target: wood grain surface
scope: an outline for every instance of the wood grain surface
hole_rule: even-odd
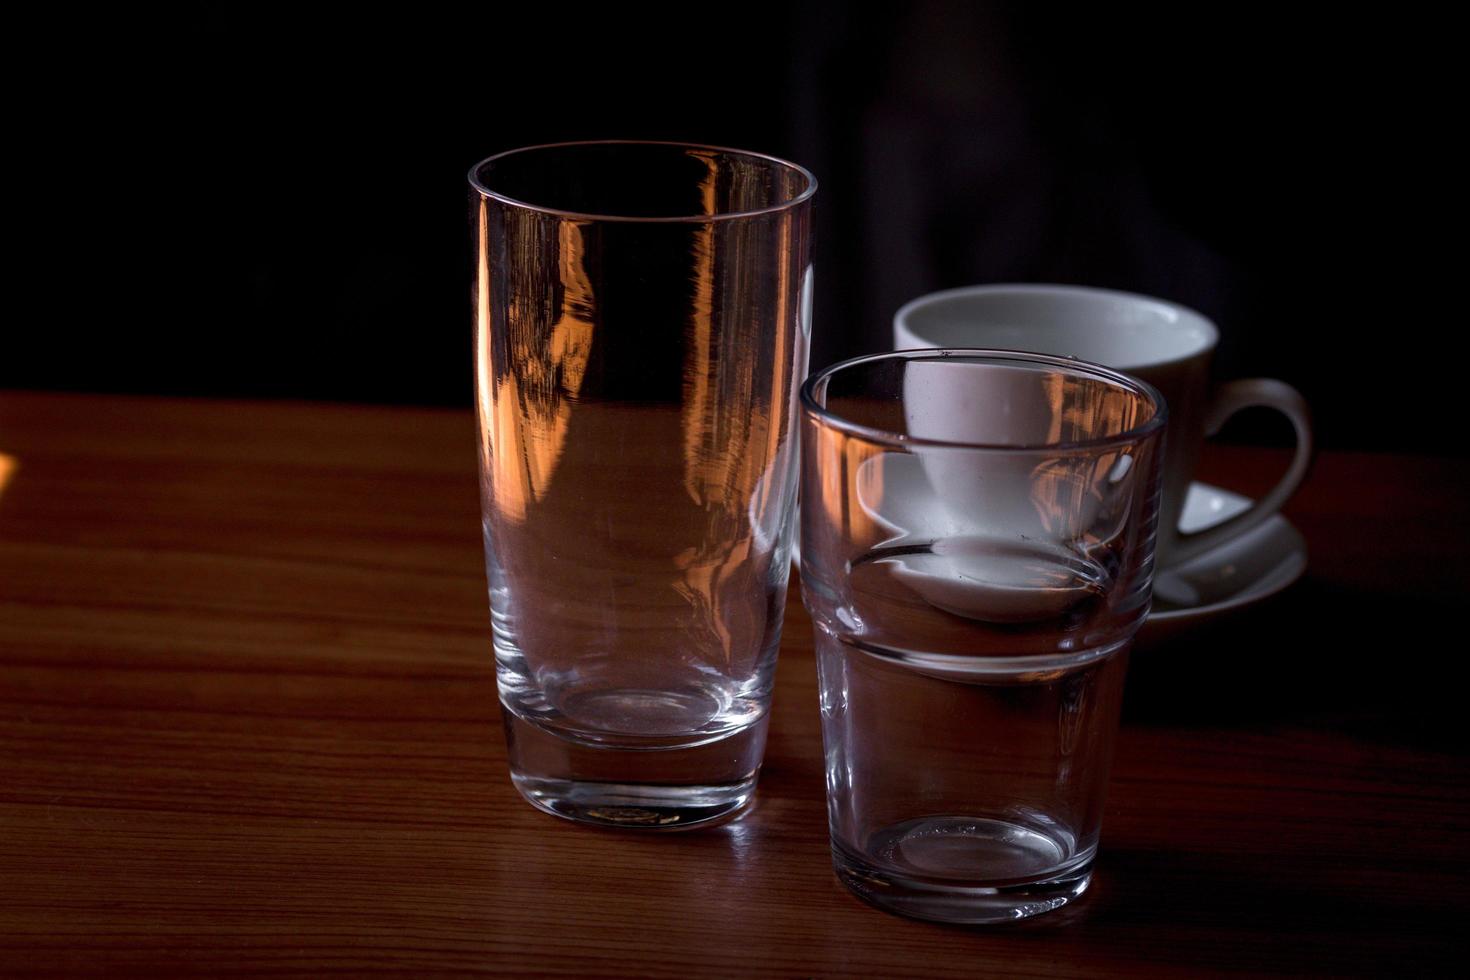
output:
[[[1325,454],[1287,512],[1313,549],[1306,579],[1266,605],[1134,657],[1095,888],[1078,905],[1018,926],[967,930],[893,918],[857,902],[829,870],[810,625],[792,588],[767,759],[757,805],[742,819],[714,830],[662,837],[585,829],[533,811],[509,785],[493,677],[469,412],[0,392],[0,974],[485,973],[509,976],[1030,976],[1409,973],[1448,969],[1470,895],[1470,771],[1459,677],[1467,572],[1466,463],[1446,458]],[[1221,485],[1259,493],[1285,462],[1277,452],[1217,449],[1203,473]]]

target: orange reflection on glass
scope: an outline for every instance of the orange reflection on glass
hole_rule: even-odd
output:
[[[491,348],[491,298],[488,251],[482,247],[477,268],[478,365],[482,423],[482,458],[497,507],[508,519],[524,523],[531,503],[544,497],[563,453],[574,400],[583,383],[591,352],[594,328],[590,312],[594,304],[593,288],[585,270],[585,244],[581,227],[568,222],[556,225],[560,304],[548,334],[543,333],[539,292],[531,291],[532,302],[525,302],[526,290],[514,289],[505,313],[507,328],[506,356],[512,365],[496,366]],[[488,242],[486,205],[482,202],[479,215],[481,243]]]
[[[1031,473],[1030,499],[1043,527],[1051,534],[1070,539],[1086,535],[1107,508],[1101,492],[1110,485],[1105,478],[1126,454],[1120,450],[1052,456],[1041,461]],[[1069,383],[1061,372],[1048,375],[1041,385],[1050,410],[1050,426],[1046,434],[1047,442],[1064,443],[1122,433],[1144,422],[1147,407],[1125,392],[1100,382]]]
[[[12,456],[0,452],[0,495],[3,495],[5,489],[14,473],[19,467],[18,461]]]
[[[771,476],[784,468],[786,458],[780,449],[787,419],[772,412],[783,403],[780,390],[793,382],[788,369],[769,376],[757,373],[764,359],[741,356],[738,346],[750,342],[746,331],[735,327],[747,312],[739,307],[749,291],[742,282],[719,281],[719,275],[744,266],[729,256],[756,249],[762,230],[719,229],[711,222],[699,227],[692,236],[693,297],[686,328],[682,408],[684,488],[692,502],[706,512],[711,532],[673,559],[681,577],[674,588],[700,611],[700,620],[709,624],[726,659],[758,642],[766,626],[764,613],[750,606],[745,571],[754,554],[766,552],[778,528],[757,526],[763,517],[781,515],[775,502],[786,487]],[[781,239],[773,266],[779,282],[774,317],[777,324],[787,324],[796,315],[787,299],[792,294],[790,242]],[[719,213],[717,194],[721,171],[716,158],[690,153],[707,167],[699,185],[703,214]],[[790,331],[775,329],[772,363],[785,366],[792,362]],[[724,317],[714,315],[718,304]]]

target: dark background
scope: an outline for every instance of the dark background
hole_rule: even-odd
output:
[[[927,1],[872,9],[808,0],[785,6],[480,8],[455,15],[274,15],[242,8],[167,20],[85,20],[12,35],[35,69],[14,71],[12,214],[19,214],[13,294],[0,386],[463,405],[471,398],[467,168],[486,154],[539,141],[618,137],[688,140],[757,149],[797,160],[818,174],[814,365],[887,346],[892,313],[904,300],[934,289],[980,282],[1037,281],[1089,284],[1151,293],[1198,308],[1221,324],[1218,376],[1277,375],[1300,387],[1313,404],[1323,446],[1460,453],[1462,316],[1439,287],[1458,274],[1457,220],[1441,183],[1435,62],[1412,47],[1444,29],[1371,10],[1353,21],[1195,5],[1180,12]],[[1284,438],[1286,423],[1263,412],[1232,424],[1229,437],[1268,441]]]

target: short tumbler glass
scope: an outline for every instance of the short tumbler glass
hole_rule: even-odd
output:
[[[831,841],[836,875],[858,896],[889,911],[948,922],[981,923],[1022,918],[1059,907],[1082,893],[1089,883],[1122,695],[1127,650],[1149,607],[1165,406],[1152,387],[1120,373],[1072,359],[1001,351],[903,351],[848,361],[815,375],[802,387],[803,431],[801,582],[815,628]]]
[[[797,451],[795,396],[806,370],[810,316],[809,215],[815,180],[798,166],[746,151],[664,143],[598,142],[534,147],[492,156],[471,170],[472,214],[477,240],[476,310],[477,392],[483,527],[498,683],[513,783],[533,805],[561,816],[602,825],[677,830],[729,817],[751,797],[760,765],[788,579]]]

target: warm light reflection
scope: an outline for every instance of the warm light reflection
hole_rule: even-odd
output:
[[[737,348],[749,339],[742,299],[752,293],[751,284],[739,281],[740,270],[764,266],[736,261],[717,262],[717,250],[754,249],[765,234],[761,227],[727,227],[722,234],[712,222],[695,231],[692,244],[694,292],[683,371],[684,489],[694,503],[708,513],[711,529],[700,543],[674,558],[682,576],[677,589],[703,610],[703,620],[711,624],[727,657],[746,647],[765,625],[750,616],[751,607],[739,587],[740,571],[752,554],[757,531],[770,538],[775,527],[755,527],[758,521],[781,514],[772,499],[786,490],[783,484],[769,475],[785,471],[781,442],[785,418],[772,417],[772,407],[782,404],[781,390],[791,382],[789,370],[761,371],[766,359]],[[790,305],[792,265],[788,236],[779,236],[780,250],[772,259],[777,273],[773,365],[791,365],[792,322],[796,312]],[[704,214],[716,214],[720,167],[715,159],[695,155],[707,168],[699,184]],[[736,279],[717,278],[717,267]]]
[[[1070,421],[1067,414],[1066,395],[1067,382],[1065,376],[1058,372],[1053,372],[1044,376],[1042,387],[1042,395],[1049,408],[1048,426],[1042,442],[1046,444],[1056,444],[1066,441],[1064,423]]]
[[[885,534],[871,515],[881,512],[886,490],[882,463],[885,453],[881,448],[852,437],[833,427],[820,425],[815,428],[814,451],[818,481],[815,487],[804,487],[804,505],[825,515],[825,523],[830,532],[856,542],[868,544],[878,541]]]
[[[0,452],[0,494],[2,496],[12,476],[19,466],[18,461],[13,457]]]
[[[689,338],[683,370],[683,412],[685,489],[696,504],[704,502],[705,488],[712,483],[717,487],[723,483],[718,472],[711,471],[723,461],[705,445],[716,410],[711,389],[718,385],[718,378],[712,376],[719,366],[713,357],[714,227],[707,222],[695,231],[693,244],[695,293],[690,317]],[[707,168],[700,184],[703,213],[713,213],[715,205],[715,182],[718,171],[712,161],[700,158]]]
[[[479,394],[482,419],[483,459],[496,507],[510,521],[525,522],[530,504],[546,494],[564,449],[574,401],[584,381],[592,349],[594,295],[585,267],[586,247],[581,227],[568,221],[556,224],[560,302],[547,336],[542,330],[544,284],[522,284],[510,290],[505,316],[505,357],[510,363],[497,370],[492,342],[487,221],[486,208],[482,203],[478,278]],[[523,257],[512,269],[528,265]]]
[[[1119,520],[1120,504],[1128,487],[1114,487],[1107,478],[1124,453],[1118,450],[1060,453],[1040,461],[1031,473],[1029,497],[1045,531],[1061,539],[1091,538],[1109,533],[1106,529]],[[1135,395],[1099,382],[1069,380],[1062,373],[1052,373],[1045,378],[1042,391],[1050,413],[1046,439],[1059,444],[1093,440],[1125,432],[1140,423],[1144,405]]]
[[[493,448],[491,427],[488,423],[494,418],[492,399],[492,384],[490,300],[490,254],[488,223],[488,200],[480,198],[477,219],[477,239],[478,243],[476,277],[476,345],[477,383],[476,390],[480,420],[480,445],[482,470],[488,472]]]

